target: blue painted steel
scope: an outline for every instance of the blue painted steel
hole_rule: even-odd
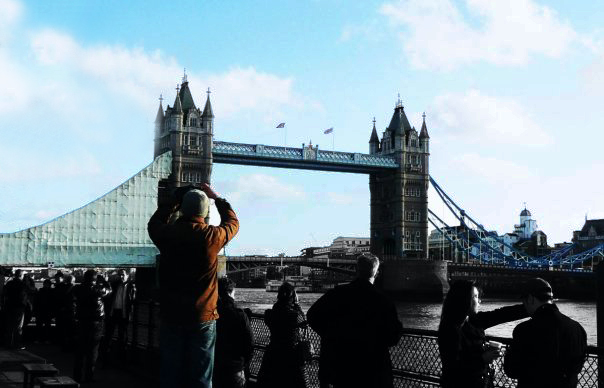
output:
[[[219,163],[241,164],[316,170],[365,173],[369,173],[387,169],[394,169],[399,167],[397,161],[394,157],[320,150],[316,147],[309,147],[297,148],[247,144],[223,142],[217,141],[213,143],[212,154],[214,162]]]

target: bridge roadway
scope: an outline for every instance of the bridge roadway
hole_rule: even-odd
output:
[[[312,268],[323,269],[346,274],[355,274],[356,258],[330,258],[326,255],[322,255],[309,258],[301,256],[257,256],[222,256],[220,260],[224,260],[227,273],[231,273],[247,271],[251,269],[275,265],[279,266],[296,265],[311,267]]]

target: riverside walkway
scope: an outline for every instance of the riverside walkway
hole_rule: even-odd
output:
[[[130,346],[128,353],[128,362],[108,368],[97,368],[94,382],[82,385],[82,387],[98,388],[103,387],[119,388],[126,387],[156,387],[159,375],[159,305],[152,302],[140,302],[135,305],[134,318],[129,327]],[[393,364],[394,386],[398,388],[407,387],[418,388],[439,387],[439,379],[441,372],[441,364],[438,352],[436,331],[413,329],[405,329],[404,334],[397,346],[390,349]],[[64,353],[55,345],[32,344],[27,346],[27,351],[53,364],[61,371],[61,375],[71,376],[73,364],[73,353]],[[252,314],[251,324],[255,339],[254,353],[250,368],[253,382],[259,369],[265,349],[269,342],[269,331],[264,323],[262,314]],[[596,347],[590,346],[587,360],[579,377],[579,388],[603,388],[598,383],[598,352]],[[320,337],[310,329],[309,334],[316,353],[312,361],[308,363],[306,368],[308,388],[318,388],[318,356],[320,349]],[[494,362],[495,376],[495,387],[513,388],[517,383],[503,374],[502,357]],[[22,376],[13,368],[12,372],[0,371],[0,387],[14,387],[21,386]],[[488,338],[504,343],[503,352],[512,339],[497,337]]]
[[[405,329],[404,334],[399,343],[391,349],[395,387],[439,387],[439,380],[441,373],[441,363],[438,351],[436,332],[431,330]],[[146,349],[150,354],[157,353],[159,346],[158,334],[159,310],[159,305],[155,303],[142,302],[137,304],[135,312],[135,319],[130,328],[134,346],[139,349]],[[269,342],[270,334],[261,314],[252,314],[251,325],[254,333],[255,345],[254,353],[250,368],[253,379],[258,373],[264,352]],[[597,348],[593,346],[588,346],[589,355],[579,378],[579,388],[603,388],[598,386],[598,357]],[[318,388],[318,356],[320,349],[320,338],[314,331],[308,330],[314,348],[317,352],[313,360],[306,365],[308,388]],[[494,362],[495,376],[495,387],[502,387],[511,388],[516,386],[516,381],[509,378],[503,373],[502,357]],[[501,351],[505,354],[507,344],[511,342],[511,338],[487,337],[505,344]]]
[[[44,363],[51,364],[59,370],[59,375],[73,377],[74,353],[61,351],[59,345],[49,344],[26,343],[26,349],[10,351],[4,348],[0,348],[0,388],[10,388],[23,387],[23,372],[20,363]],[[110,387],[115,388],[146,388],[154,385],[152,381],[144,375],[146,371],[137,362],[119,365],[113,365],[104,369],[97,364],[94,381],[81,385],[81,387],[96,388]]]

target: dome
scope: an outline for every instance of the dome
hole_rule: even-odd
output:
[[[530,211],[529,211],[525,208],[520,214],[521,218],[523,216],[528,216],[530,217],[531,215]]]

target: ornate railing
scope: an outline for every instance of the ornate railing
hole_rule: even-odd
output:
[[[391,348],[391,354],[395,387],[438,387],[441,373],[441,363],[438,351],[436,332],[431,330],[405,329],[403,336],[396,346]],[[134,317],[129,329],[129,335],[132,347],[156,353],[159,348],[159,305],[155,303],[140,302],[136,305]],[[254,335],[255,347],[253,358],[250,367],[252,377],[256,376],[259,370],[264,352],[270,340],[270,334],[261,314],[252,314],[251,324]],[[589,345],[587,358],[579,378],[579,388],[598,388],[598,351],[596,347]],[[320,337],[310,329],[309,334],[316,353],[312,361],[307,364],[306,371],[308,388],[318,387],[318,356],[320,349]],[[516,381],[507,377],[503,371],[503,357],[494,361],[495,379],[495,387],[511,388],[516,386]],[[488,337],[488,338],[505,344],[502,350],[504,354],[511,339],[498,337]]]

